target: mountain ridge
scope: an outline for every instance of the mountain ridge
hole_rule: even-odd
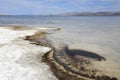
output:
[[[67,12],[69,13],[56,14],[56,16],[120,16],[120,11],[112,11],[110,12]]]

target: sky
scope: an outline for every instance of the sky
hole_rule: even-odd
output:
[[[91,12],[108,11],[120,11],[120,0],[0,0],[0,14],[4,14],[19,15],[29,14],[33,15],[46,14],[44,15],[49,14],[57,14],[61,13],[74,12]]]

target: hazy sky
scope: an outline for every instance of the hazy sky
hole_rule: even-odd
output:
[[[86,12],[93,11],[91,12],[104,11],[120,11],[120,0],[0,0],[0,14],[55,14],[60,13],[73,12],[77,11],[75,12]]]

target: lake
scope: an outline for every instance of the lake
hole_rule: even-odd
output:
[[[56,34],[49,35],[51,36],[49,37],[60,41],[65,43],[65,44],[69,46],[70,49],[79,49],[94,52],[106,58],[106,61],[97,62],[93,62],[93,65],[94,67],[102,72],[104,72],[109,75],[119,77],[120,79],[120,45],[120,16],[88,16],[90,17],[84,16],[68,16],[64,17],[50,16],[26,16],[22,15],[24,16],[0,16],[0,25],[3,26],[10,26],[17,25],[28,26],[35,27],[33,26],[48,27],[58,27],[62,29],[59,33],[58,31]]]

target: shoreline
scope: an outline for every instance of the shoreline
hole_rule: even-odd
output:
[[[105,75],[99,76],[95,76],[95,74],[93,75],[89,75],[89,72],[88,74],[80,73],[79,73],[75,71],[70,68],[66,67],[70,65],[66,65],[60,62],[61,61],[56,61],[58,60],[54,57],[55,51],[55,49],[52,50],[44,55],[43,56],[42,58],[44,59],[42,59],[44,63],[45,61],[51,68],[51,69],[56,76],[57,76],[59,80],[105,80],[103,79],[108,80],[117,80],[117,78],[111,77]]]
[[[26,36],[33,35],[33,34],[41,32],[40,29],[36,29],[34,30],[30,29],[26,29],[26,27],[24,30],[19,27],[20,28],[15,30],[12,28],[11,30],[11,27],[0,27],[0,34],[1,38],[0,39],[0,79],[5,80],[11,79],[12,80],[30,80],[58,80],[54,75],[50,69],[50,67],[40,60],[42,60],[41,56],[48,52],[52,49],[46,46],[39,45],[39,46],[34,44],[34,42],[29,42],[31,41],[24,40]]]
[[[60,51],[64,51],[63,52],[68,55],[66,51],[66,50],[68,51],[67,49],[63,50],[65,49],[59,50],[60,49],[56,50],[58,49],[52,45],[48,39],[47,41],[45,37],[44,40],[46,42],[40,43],[45,46],[51,47],[52,50],[44,55],[42,57],[42,61],[47,63],[51,68],[52,71],[56,76],[59,80],[69,80],[67,79],[72,80],[99,80],[103,79],[112,80],[117,80],[117,78],[107,76],[103,74],[104,75],[94,75],[96,74],[92,69],[90,72],[84,73],[85,71],[82,73],[83,72],[79,73],[77,72],[79,71],[75,71],[74,69],[73,70],[68,67],[70,66],[60,62],[61,61],[60,58],[58,62],[57,59],[54,55],[56,54],[54,53],[60,54],[62,54],[58,52]],[[27,35],[27,39],[25,39],[31,41],[31,37],[33,42],[34,40],[36,43],[34,44],[39,45],[40,45],[39,41],[37,41],[34,39],[38,37],[37,36],[36,34],[33,35],[28,37]],[[98,56],[98,58],[94,60],[102,61],[100,60],[106,60],[105,58],[100,56],[96,54],[91,52],[91,53],[86,51],[82,51],[86,53],[94,54],[95,58],[96,57]],[[89,60],[85,60],[84,59],[85,58],[83,57],[80,58],[84,58],[80,60],[82,61],[80,62],[82,62],[84,60],[84,63],[85,62],[89,62]],[[85,69],[85,65],[83,68]],[[82,68],[81,65],[80,67]],[[74,68],[75,68],[76,67],[72,67]]]
[[[19,30],[37,30],[32,34],[24,36],[24,40],[27,41],[31,42],[29,43],[37,46],[40,46],[49,47],[51,50],[47,52],[39,58],[42,58],[42,61],[46,63],[48,65],[49,65],[51,70],[58,79],[59,80],[105,80],[103,79],[108,80],[117,80],[117,78],[113,78],[105,75],[97,76],[93,75],[94,73],[94,72],[82,73],[82,72],[86,72],[87,68],[86,70],[85,66],[80,66],[81,64],[78,66],[81,68],[85,68],[84,69],[83,71],[78,74],[76,73],[79,72],[74,70],[77,69],[76,66],[75,66],[71,68],[69,68],[69,66],[74,64],[69,63],[70,65],[66,65],[68,64],[67,61],[64,63],[63,62],[64,60],[60,60],[60,58],[58,58],[63,56],[58,56],[58,53],[60,54],[62,54],[58,52],[61,52],[62,50],[64,57],[65,55],[65,60],[67,60],[67,59],[73,61],[72,59],[74,59],[69,57],[72,56],[68,54],[73,50],[69,50],[68,48],[58,49],[52,45],[49,41],[50,40],[47,40],[45,36],[46,34],[50,34],[48,30],[48,32],[46,31],[41,31],[40,28],[28,28],[17,26],[16,28],[15,26],[10,28],[6,27],[7,29],[16,30],[16,31]],[[78,59],[86,63],[86,61],[89,62],[89,59],[87,58],[82,57],[84,56],[80,56]],[[59,28],[54,28],[53,31],[57,31],[61,29]],[[103,59],[104,61],[104,58],[99,56],[101,60]],[[93,54],[94,53],[86,52],[87,53]],[[91,75],[90,76],[87,74],[91,73]],[[85,64],[85,65],[89,65],[90,63],[89,64]],[[41,29],[45,29],[47,28],[43,28]],[[51,30],[50,27],[49,29]],[[56,58],[55,56],[56,54]]]

